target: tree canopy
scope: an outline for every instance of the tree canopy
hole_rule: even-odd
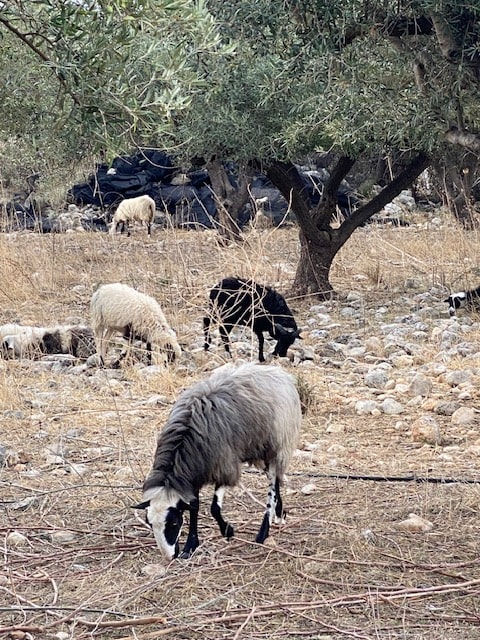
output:
[[[378,145],[432,152],[453,141],[470,147],[478,145],[476,126],[480,107],[477,97],[480,76],[479,7],[476,2],[394,1],[361,3],[356,0],[290,0],[279,2],[248,0],[239,4],[218,0],[116,0],[112,2],[44,0],[28,3],[15,0],[2,3],[0,10],[1,60],[5,82],[2,102],[26,87],[45,93],[20,100],[20,120],[32,124],[43,109],[54,115],[62,136],[72,132],[77,142],[88,141],[114,151],[146,143],[169,149],[188,148],[189,153],[214,153],[242,160],[295,157],[314,148],[335,149],[352,156]],[[14,51],[24,77],[10,52],[15,39]]]

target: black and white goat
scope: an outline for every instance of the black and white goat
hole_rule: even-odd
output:
[[[451,316],[455,315],[456,311],[461,308],[480,308],[480,286],[472,290],[463,291],[451,294],[444,302],[448,303],[449,307],[449,313]]]
[[[209,292],[210,306],[208,315],[204,317],[205,351],[211,345],[210,326],[212,320],[218,323],[221,336],[226,352],[230,354],[229,335],[235,325],[241,325],[250,326],[257,336],[259,344],[259,362],[265,361],[263,350],[264,342],[263,332],[268,332],[272,338],[277,340],[273,355],[282,357],[286,356],[288,349],[300,335],[296,322],[283,296],[270,287],[256,283],[250,280],[231,277],[224,279]]]
[[[48,354],[68,354],[81,359],[86,359],[95,353],[95,341],[91,327],[79,325],[61,325],[50,327],[39,327],[14,324],[0,325],[0,353],[5,358],[39,357]]]
[[[199,545],[197,526],[199,507],[199,491],[205,484],[213,484],[215,488],[211,510],[223,536],[229,538],[234,535],[233,527],[223,519],[221,508],[226,487],[238,485],[241,473],[241,465],[245,462],[264,468],[269,480],[268,500],[261,527],[256,538],[256,543],[264,543],[275,515],[280,521],[284,516],[280,488],[299,434],[301,419],[300,399],[293,377],[280,367],[248,363],[237,366],[230,363],[219,368],[206,380],[198,383],[183,392],[176,402],[159,436],[152,470],[143,484],[143,502],[134,507],[147,509],[147,521],[151,525],[158,546],[167,559],[177,558],[184,511],[190,511],[189,533],[180,557],[188,558]]]

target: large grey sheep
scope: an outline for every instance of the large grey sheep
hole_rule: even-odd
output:
[[[115,233],[120,225],[122,234],[125,229],[127,229],[127,235],[130,236],[129,222],[145,222],[147,227],[147,233],[151,236],[151,226],[155,216],[156,207],[155,202],[149,195],[142,195],[137,197],[124,199],[118,206],[113,216],[110,231],[111,235]]]
[[[189,532],[181,557],[188,558],[199,545],[197,526],[199,507],[199,490],[206,484],[213,484],[215,489],[211,510],[223,536],[229,538],[234,535],[233,527],[223,519],[221,510],[225,488],[237,485],[240,479],[242,462],[262,467],[266,472],[269,482],[268,499],[261,527],[256,538],[256,543],[263,543],[269,534],[270,525],[275,515],[279,521],[284,516],[280,488],[299,434],[301,419],[300,401],[294,378],[280,367],[249,363],[236,366],[228,364],[218,369],[207,379],[194,385],[182,393],[175,404],[159,436],[152,470],[143,484],[143,501],[135,508],[144,508],[159,548],[167,559],[177,557],[179,550],[179,539],[185,509],[190,512]]]
[[[91,323],[101,363],[104,364],[110,340],[115,332],[120,332],[129,343],[136,339],[146,342],[146,346],[153,364],[163,364],[167,359],[173,359],[181,357],[181,350],[176,338],[175,332],[171,329],[159,304],[154,298],[142,293],[123,283],[113,283],[100,286],[92,295],[90,307]]]

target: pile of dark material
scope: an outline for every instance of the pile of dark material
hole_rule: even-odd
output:
[[[69,201],[79,206],[94,205],[104,209],[113,209],[122,199],[146,194],[153,198],[159,211],[164,211],[169,218],[162,218],[163,222],[177,226],[192,226],[202,228],[211,228],[215,226],[217,214],[208,171],[204,169],[194,169],[185,174],[185,184],[177,184],[178,171],[170,157],[159,150],[143,150],[132,156],[115,158],[110,169],[105,165],[99,165],[95,174],[91,175],[87,183],[73,185],[68,194]],[[292,220],[293,216],[288,211],[288,204],[281,194],[263,174],[258,174],[254,179],[251,186],[252,199],[262,201],[262,211],[271,218],[274,225],[279,225]],[[301,171],[313,205],[317,204],[321,196],[324,181],[329,174],[325,171]],[[339,210],[348,218],[358,201],[347,183],[343,183],[339,189],[338,198]],[[255,209],[254,203],[248,203],[238,221],[241,227],[250,219]],[[235,176],[234,167],[229,167],[229,177],[235,187]]]
[[[106,163],[97,165],[94,173],[90,175],[87,182],[76,184],[68,190],[67,202],[80,208],[91,207],[93,213],[80,222],[85,229],[105,231],[114,211],[121,200],[145,194],[153,198],[159,214],[156,219],[157,224],[179,227],[211,228],[216,226],[217,213],[208,171],[200,167],[180,175],[179,169],[166,153],[153,149],[143,149],[134,155],[115,158],[110,168]],[[9,202],[4,208],[3,231],[29,229],[45,233],[63,230],[56,222],[54,215],[38,206],[34,191]],[[251,186],[252,201],[248,203],[240,215],[239,224],[243,227],[257,211],[256,200],[261,202],[261,211],[271,219],[273,225],[278,226],[294,220],[294,216],[288,210],[288,203],[264,174],[258,174],[254,179]],[[319,201],[325,179],[329,174],[325,171],[300,171],[314,206]],[[348,185],[344,182],[339,190],[338,205],[344,216],[348,217],[358,202]],[[228,165],[229,178],[234,186],[236,181],[234,165]]]

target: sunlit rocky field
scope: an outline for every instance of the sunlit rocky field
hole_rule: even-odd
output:
[[[480,334],[477,315],[462,311],[450,319],[444,300],[450,291],[480,285],[479,234],[460,230],[446,217],[412,213],[409,227],[367,225],[357,231],[335,260],[330,279],[338,295],[327,301],[300,298],[291,290],[298,254],[298,234],[295,228],[246,232],[243,245],[223,247],[213,232],[154,229],[150,238],[139,228],[128,237],[78,231],[43,236],[30,233],[0,235],[0,324],[15,322],[41,326],[89,322],[89,300],[98,283],[121,281],[157,298],[183,349],[181,361],[167,368],[129,360],[119,369],[99,368],[62,356],[0,361],[0,486],[2,566],[0,576],[0,635],[17,639],[213,639],[329,639],[442,640],[478,638],[480,622],[479,532],[480,432],[479,428]],[[285,292],[303,335],[277,364],[296,375],[305,407],[302,432],[285,487],[286,524],[275,525],[265,545],[254,544],[266,501],[267,480],[258,470],[245,469],[240,486],[227,492],[223,511],[235,528],[235,538],[225,542],[209,513],[211,487],[203,489],[199,530],[202,543],[190,560],[163,561],[142,513],[130,507],[141,499],[141,485],[152,464],[156,438],[181,390],[203,378],[226,360],[216,332],[210,352],[203,352],[202,321],[210,288],[226,275],[246,276]],[[233,359],[256,360],[258,344],[247,329],[237,329],[231,334]]]

